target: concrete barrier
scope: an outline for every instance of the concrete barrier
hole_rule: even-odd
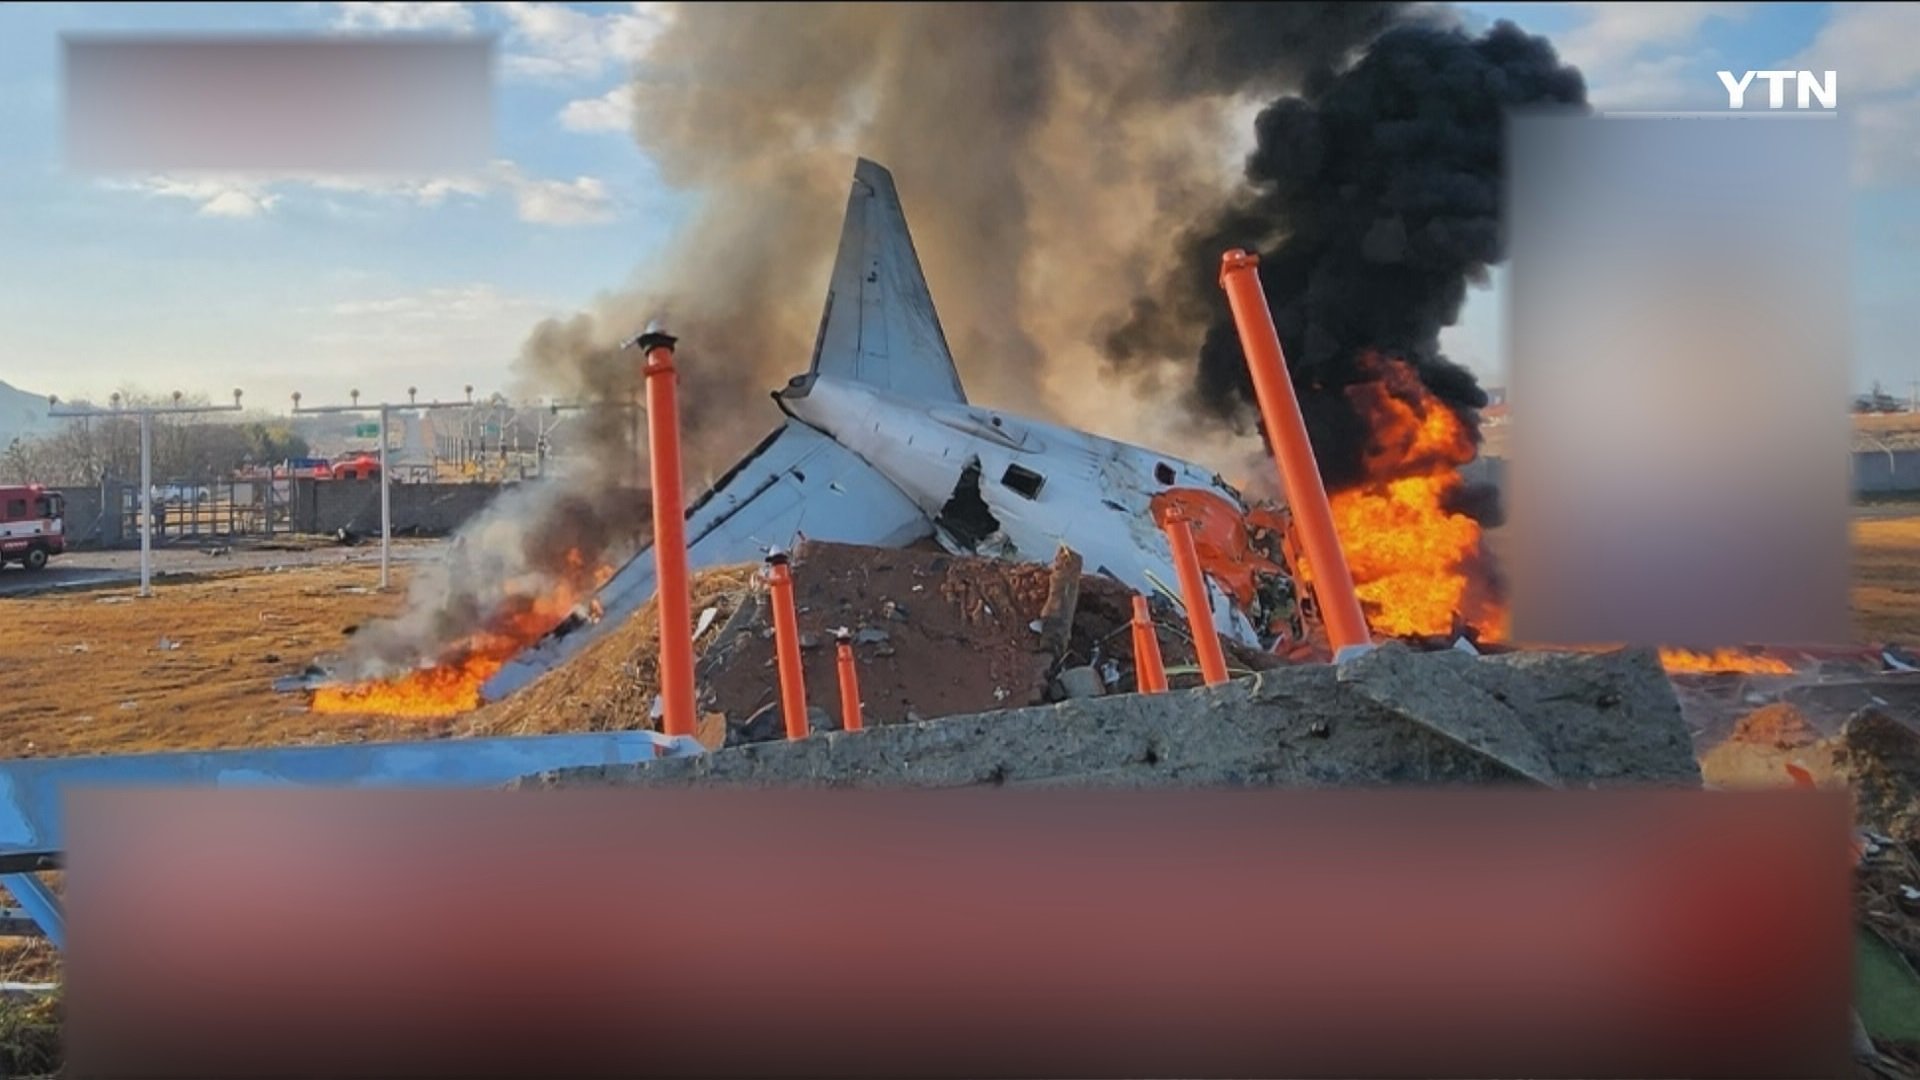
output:
[[[1454,651],[1419,655],[1394,642],[1351,664],[1289,666],[1213,687],[1155,695],[1124,695],[742,746],[684,759],[560,772],[521,781],[523,787],[744,785],[748,786],[949,787],[981,785],[1143,787],[1172,786],[1321,786],[1503,783],[1573,788],[1615,784],[1700,785],[1701,778],[1675,694],[1654,653],[1643,649],[1604,654],[1521,654],[1481,658]]]

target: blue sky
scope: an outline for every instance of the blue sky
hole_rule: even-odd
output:
[[[690,195],[667,190],[629,134],[617,93],[672,9],[655,4],[16,4],[0,7],[0,354],[0,378],[29,390],[98,398],[121,386],[209,393],[244,386],[250,404],[278,407],[295,388],[314,400],[343,398],[350,388],[394,398],[414,384],[428,397],[501,386],[525,333],[540,317],[570,313],[602,291],[620,288],[688,213]],[[138,176],[111,181],[67,174],[62,163],[59,35],[65,31],[265,32],[425,30],[489,33],[497,39],[495,164],[447,183],[410,185]],[[1715,71],[1799,67],[1839,70],[1842,105],[1857,127],[1856,385],[1878,378],[1903,394],[1920,369],[1907,344],[1920,338],[1920,263],[1920,4],[1672,4],[1464,4],[1469,19],[1508,18],[1549,37],[1586,72],[1597,105],[1619,109],[1725,107]],[[1493,290],[1476,293],[1448,346],[1490,381],[1499,381],[1499,275]]]

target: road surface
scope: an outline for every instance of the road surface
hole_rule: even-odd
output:
[[[270,570],[277,566],[312,566],[379,563],[380,551],[377,540],[350,547],[318,541],[287,546],[235,546],[223,554],[208,554],[209,546],[180,546],[153,550],[153,582],[157,588],[173,577]],[[42,571],[30,571],[11,564],[0,570],[0,598],[139,582],[140,553],[136,550],[90,550],[69,552],[54,557]],[[409,539],[392,543],[395,563],[418,561],[434,557],[444,546],[444,542]]]

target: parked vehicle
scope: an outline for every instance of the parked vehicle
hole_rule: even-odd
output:
[[[0,487],[0,564],[14,560],[30,570],[38,570],[44,567],[51,556],[65,552],[63,496],[37,485]]]
[[[360,454],[335,463],[332,468],[332,478],[344,480],[377,480],[380,476],[380,466],[377,457],[365,454]]]

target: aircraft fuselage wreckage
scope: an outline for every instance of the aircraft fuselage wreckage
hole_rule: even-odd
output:
[[[1221,633],[1255,647],[1300,638],[1303,630],[1285,554],[1290,548],[1285,512],[1249,506],[1237,491],[1208,469],[1147,449],[969,404],[942,329],[889,171],[865,159],[858,161],[811,367],[772,396],[787,420],[691,506],[686,515],[686,545],[691,569],[751,561],[803,538],[876,546],[902,546],[931,538],[953,551],[1046,562],[1062,544],[1080,553],[1089,572],[1106,574],[1143,593],[1169,591],[1176,569],[1158,516],[1176,504],[1195,522],[1203,557],[1208,557],[1213,620]],[[598,594],[602,617],[591,627],[549,636],[514,657],[483,688],[485,700],[498,700],[552,669],[641,608],[656,592],[655,567],[650,552],[641,551],[613,576]]]

